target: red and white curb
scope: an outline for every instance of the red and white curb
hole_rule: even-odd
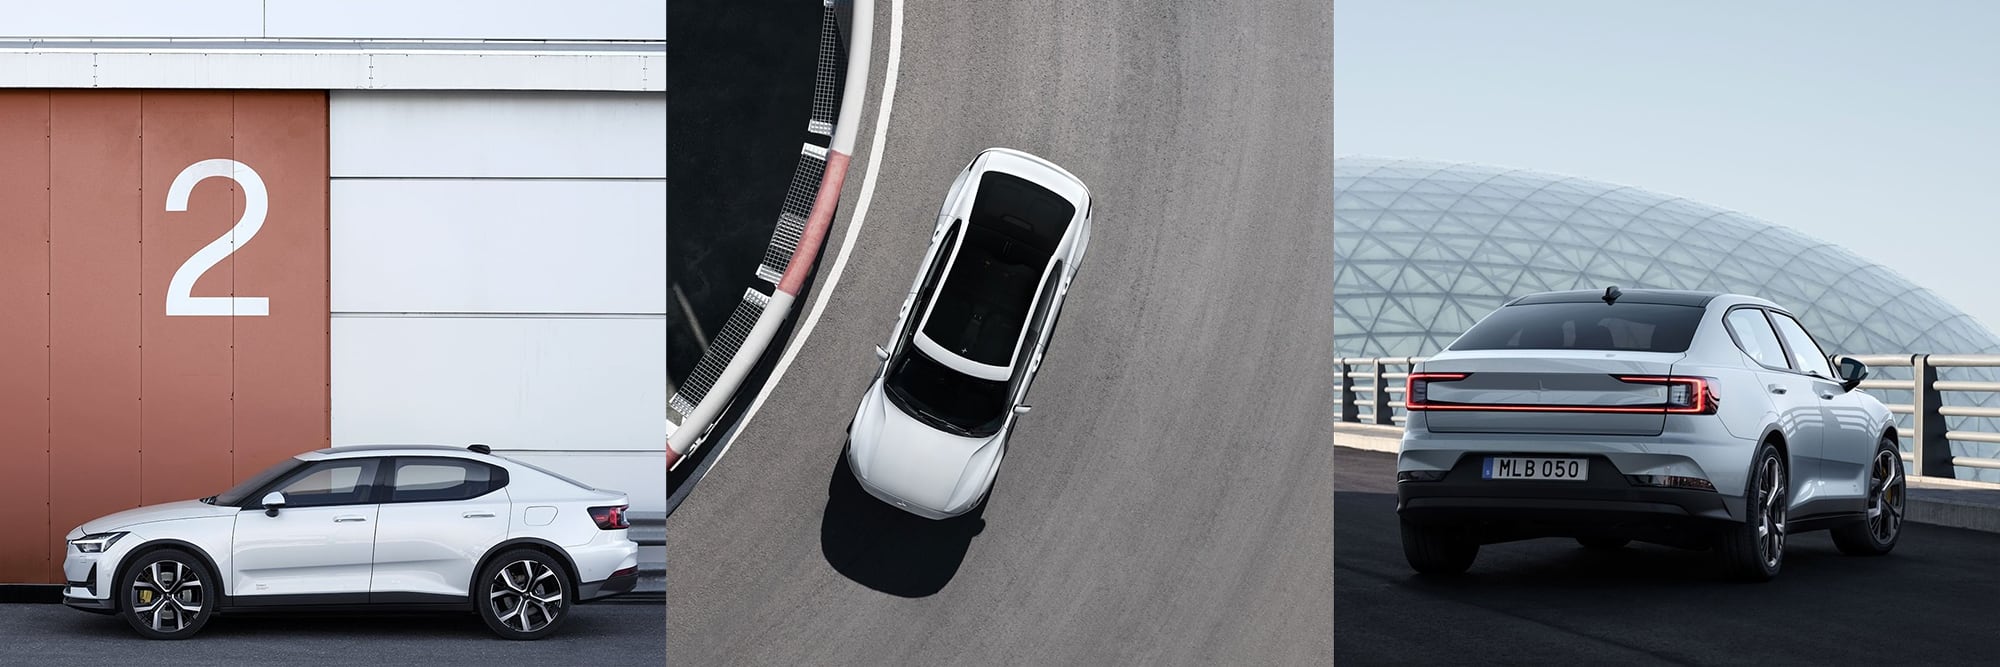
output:
[[[666,454],[667,469],[673,471],[715,422],[758,360],[763,356],[792,307],[824,243],[838,205],[856,135],[856,128],[866,92],[874,18],[872,0],[854,0],[852,10],[852,30],[842,98],[820,183],[805,229],[775,290],[742,345],[692,412],[680,424],[669,423]]]

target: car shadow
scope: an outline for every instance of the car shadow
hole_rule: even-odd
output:
[[[964,515],[941,521],[916,516],[877,500],[862,489],[848,467],[844,450],[838,457],[829,482],[828,497],[821,527],[821,550],[829,565],[842,575],[873,590],[907,598],[920,598],[936,594],[950,582],[965,558],[971,539],[984,530],[984,503]]]

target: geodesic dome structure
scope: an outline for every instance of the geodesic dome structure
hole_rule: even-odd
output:
[[[1689,289],[1747,294],[1769,299],[1792,311],[1831,354],[2000,354],[2000,338],[1981,323],[1889,269],[1832,244],[1771,223],[1690,200],[1585,179],[1479,165],[1361,157],[1335,159],[1335,349],[1341,357],[1396,357],[1433,355],[1482,318],[1513,298],[1540,291],[1621,288]],[[2000,394],[1950,392],[1943,397],[1949,405],[2000,406]],[[1944,379],[2000,381],[2000,368],[1953,368]],[[1954,454],[1994,458],[2000,445],[1952,442]],[[2000,420],[1947,417],[1951,427],[2000,432]],[[2000,471],[1960,467],[1958,477],[2000,481]],[[1910,403],[1909,391],[1873,390],[1884,403]],[[1908,380],[1910,368],[1876,369],[1874,378]],[[1900,415],[1900,427],[1909,429],[1909,416]]]

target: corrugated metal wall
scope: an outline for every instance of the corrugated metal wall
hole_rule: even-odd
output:
[[[0,582],[59,582],[63,534],[82,521],[129,507],[212,494],[290,454],[325,446],[328,440],[327,97],[321,92],[0,91],[0,210],[0,459],[0,536]],[[255,170],[269,211],[254,234],[238,223],[254,190],[227,178],[203,178],[191,189],[183,211],[169,211],[168,190],[195,162],[231,158]],[[268,298],[268,315],[168,315],[175,275],[198,276],[187,296]],[[207,268],[197,252],[234,231],[236,247]]]

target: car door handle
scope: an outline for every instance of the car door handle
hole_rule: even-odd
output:
[[[476,511],[474,512],[465,512],[462,516],[465,518],[494,518],[496,515],[490,512]]]
[[[1784,394],[1788,391],[1786,387],[1779,385],[1767,385],[1770,392],[1774,394]]]
[[[1823,399],[1830,399],[1834,398],[1834,394],[1830,392],[1823,393],[1819,393],[1819,397]]]
[[[334,517],[334,522],[365,522],[367,518],[357,515],[343,515]]]

